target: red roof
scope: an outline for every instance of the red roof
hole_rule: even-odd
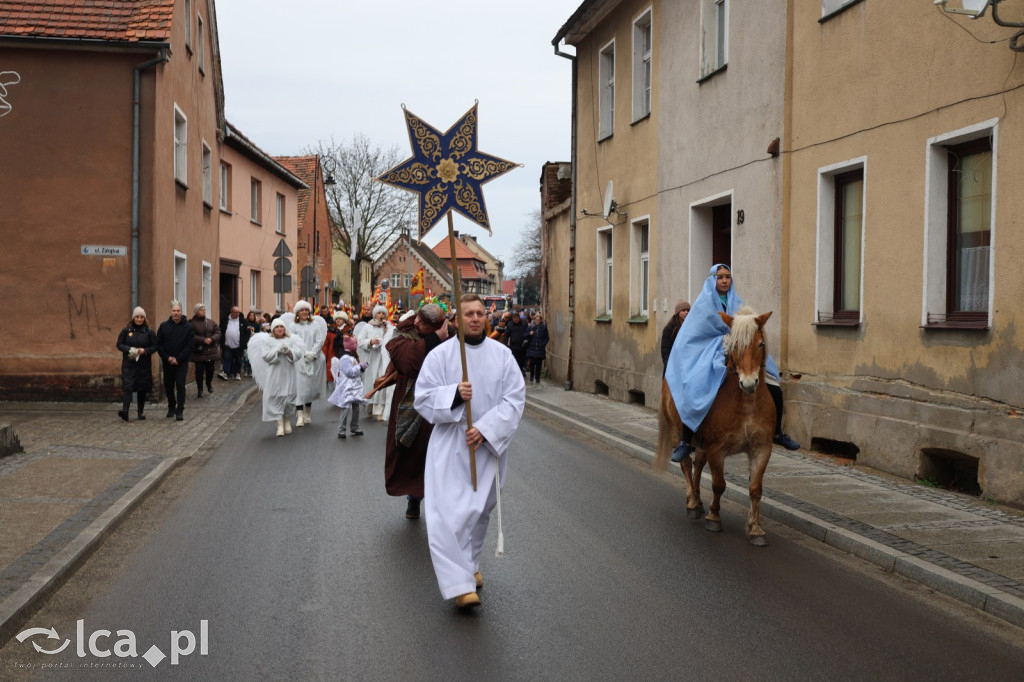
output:
[[[0,5],[0,35],[8,35],[135,42],[144,41],[169,42],[174,8],[174,0],[52,0],[34,1],[4,0]]]
[[[455,254],[457,260],[468,259],[480,260],[478,256],[474,253],[460,240],[456,238],[455,243]],[[450,260],[451,254],[449,246],[449,238],[445,237],[432,250],[442,259]]]
[[[513,279],[509,280],[503,280],[502,285],[502,294],[508,296],[514,296],[515,292],[516,280]]]
[[[314,155],[308,156],[275,156],[274,159],[304,182],[310,188],[315,188],[315,176],[318,157]],[[298,189],[298,224],[303,227],[308,206],[311,189]]]

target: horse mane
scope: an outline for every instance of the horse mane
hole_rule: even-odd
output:
[[[725,336],[723,343],[726,352],[744,349],[750,345],[758,328],[756,319],[757,313],[749,305],[744,305],[737,312],[733,319],[730,333]]]

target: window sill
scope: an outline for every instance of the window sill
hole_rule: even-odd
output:
[[[250,219],[250,223],[255,226],[261,228],[262,228],[262,223],[258,220],[254,219]]]
[[[855,317],[849,314],[845,314],[839,317],[835,317],[832,313],[827,313],[819,311],[817,314],[817,320],[811,324],[817,327],[858,327],[862,324],[859,315]]]
[[[175,183],[181,188],[187,191],[188,187],[188,186],[186,182],[177,177],[175,177]]]
[[[651,118],[651,112],[647,112],[647,113],[632,121],[630,125],[632,127]]]
[[[227,216],[233,216],[234,214],[230,209],[222,207],[219,208],[221,214],[222,213]]]
[[[821,17],[818,21],[819,24],[823,23],[841,14],[851,7],[852,7],[858,4],[863,0],[852,0],[852,1],[828,14]]]
[[[276,234],[280,236],[285,236],[286,234],[285,232],[280,230],[276,230],[275,233]]]
[[[614,133],[609,133],[607,134],[602,136],[598,138],[597,142],[600,143],[604,142],[612,138]]]
[[[612,316],[609,314],[605,315],[600,315],[594,318],[594,322],[601,324],[610,324],[612,320]]]
[[[628,319],[626,324],[633,325],[641,325],[646,326],[649,320],[648,316],[644,315],[638,315]]]
[[[213,207],[212,202],[208,201],[204,199],[203,202],[204,208],[209,211],[212,211]]]
[[[703,76],[696,81],[697,84],[700,85],[726,70],[729,65],[726,63]]]
[[[921,326],[920,328],[927,331],[934,330],[948,330],[971,331],[989,331],[990,328],[986,322],[944,322],[942,323],[931,323]]]

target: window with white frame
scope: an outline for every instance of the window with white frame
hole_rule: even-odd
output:
[[[174,108],[174,175],[176,180],[183,185],[187,185],[187,117],[175,103]]]
[[[212,206],[212,151],[204,139],[202,142],[202,184],[203,200],[205,205]]]
[[[599,57],[599,90],[600,94],[599,125],[599,140],[612,135],[614,130],[615,80],[615,45],[612,41],[600,50]]]
[[[997,132],[996,120],[992,120],[929,140],[926,174],[925,275],[923,324],[928,327],[985,328],[990,327],[995,235],[996,164]]]
[[[822,0],[822,16],[826,16],[837,12],[846,6],[857,1],[858,0]]]
[[[597,232],[597,285],[596,312],[599,316],[612,314],[613,284],[613,229],[609,227]]]
[[[249,305],[250,309],[259,309],[259,305],[261,289],[261,273],[257,270],[250,270],[250,298]]]
[[[404,288],[409,288],[411,287],[413,275],[410,273],[405,273],[403,276],[403,284]]]
[[[631,256],[630,310],[631,316],[647,316],[649,312],[650,288],[650,223],[649,218],[643,217],[632,221]]]
[[[275,308],[277,312],[284,312],[284,293],[280,292],[275,293]]]
[[[393,273],[390,277],[392,287],[397,288],[401,287],[402,283],[402,275],[399,273]]]
[[[191,50],[192,39],[191,16],[191,0],[184,0],[184,10],[183,14],[185,21],[185,44],[189,51]]]
[[[203,261],[202,264],[202,303],[207,309],[209,315],[212,310],[211,304],[212,298],[212,267],[210,263]]]
[[[281,194],[277,192],[275,205],[276,207],[276,232],[279,234],[285,234],[285,197]]]
[[[219,206],[222,211],[230,212],[231,208],[231,165],[222,161],[220,164],[219,189]]]
[[[700,74],[702,78],[707,76],[721,69],[726,65],[728,56],[728,30],[729,4],[728,0],[701,0]]]
[[[818,186],[819,206],[817,241],[816,324],[859,324],[862,319],[862,292],[864,237],[864,224],[866,189],[865,180],[866,158],[862,157],[818,169]]]
[[[187,309],[187,257],[182,253],[175,251],[174,256],[173,287],[174,299],[180,302],[183,312]]]
[[[251,221],[257,224],[261,224],[262,182],[255,178],[251,178],[250,193],[250,211]]]
[[[197,63],[198,69],[202,74],[205,70],[204,30],[203,32],[204,24],[203,19],[201,15],[197,15],[197,24],[196,45]]]
[[[652,60],[652,10],[649,8],[633,22],[633,120],[636,121],[651,114]]]

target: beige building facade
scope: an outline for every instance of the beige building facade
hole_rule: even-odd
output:
[[[820,3],[790,2],[792,33],[789,40],[792,74],[785,141],[787,249],[782,263],[786,301],[784,361],[795,379],[788,387],[789,429],[805,444],[855,453],[859,462],[900,475],[1024,505],[1024,297],[1022,209],[1024,126],[1013,113],[1024,108],[1024,67],[1004,42],[1015,30],[996,26],[989,16],[974,21],[945,15],[930,3],[865,2],[833,3],[838,11],[824,16]]]
[[[658,130],[660,39],[660,2],[598,0],[583,3],[557,34],[553,42],[557,47],[562,43],[575,48],[574,136],[576,211],[570,231],[574,239],[571,268],[575,277],[573,315],[570,345],[565,351],[567,380],[578,390],[606,394],[618,400],[657,405],[661,379],[658,316],[654,307],[660,225],[658,217]],[[558,316],[557,307],[548,314]]]

